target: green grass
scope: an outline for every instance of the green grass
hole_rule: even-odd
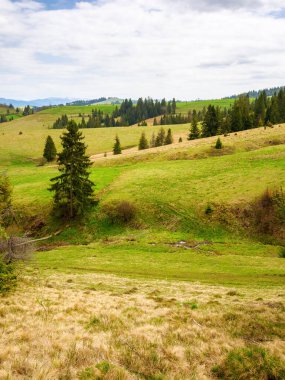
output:
[[[0,165],[11,165],[11,163],[20,162],[24,163],[28,160],[34,160],[42,157],[46,136],[51,135],[55,142],[57,149],[60,149],[60,136],[65,130],[50,129],[56,118],[55,115],[37,113],[33,115],[21,118],[8,123],[0,124],[0,143],[1,147],[0,156]],[[123,149],[128,147],[137,146],[142,132],[145,131],[148,139],[150,139],[153,132],[157,133],[160,126],[150,127],[122,127],[106,128],[84,129],[82,132],[86,139],[86,143],[88,147],[87,152],[90,155],[112,151],[116,134],[118,134]],[[175,137],[188,131],[190,125],[179,125],[171,127]]]
[[[86,115],[90,115],[92,112],[92,110],[97,109],[103,111],[104,113],[108,113],[111,114],[114,109],[115,109],[116,105],[108,104],[100,104],[96,105],[97,104],[89,106],[60,106],[48,108],[44,110],[39,112],[40,114],[57,115],[58,117],[64,114],[68,115],[69,116],[78,116],[79,113]]]
[[[233,104],[235,100],[226,98],[227,99],[220,99],[202,100],[192,101],[178,102],[177,105],[177,113],[187,114],[189,110],[194,110],[201,111],[204,107],[208,107],[208,105],[212,105],[221,107],[222,108],[230,108]]]
[[[228,286],[243,286],[256,287],[279,286],[285,285],[285,263],[277,257],[262,256],[266,247],[256,244],[252,247],[255,255],[239,254],[240,251],[246,250],[250,242],[243,241],[242,244],[229,243],[230,253],[224,254],[212,253],[212,249],[219,247],[214,245],[203,251],[198,251],[193,249],[185,250],[181,248],[175,248],[168,245],[166,239],[164,244],[160,242],[154,246],[150,244],[156,239],[162,237],[149,233],[149,236],[141,237],[141,240],[136,240],[136,235],[128,235],[133,241],[123,241],[119,238],[104,242],[94,243],[88,246],[74,246],[58,248],[48,252],[41,252],[36,254],[35,263],[43,270],[61,271],[69,273],[92,272],[108,273],[135,278],[174,280],[189,281]]]

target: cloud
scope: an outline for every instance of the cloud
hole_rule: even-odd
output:
[[[273,16],[283,1],[255,0],[255,10],[250,1],[217,1],[203,0],[199,2],[180,0],[102,0],[90,2],[79,2],[70,9],[65,9],[63,2],[59,9],[52,10],[34,1],[18,1],[0,0],[0,48],[2,52],[0,68],[1,97],[33,98],[55,96],[91,98],[102,96],[113,96],[128,97],[149,96],[160,98],[166,96],[186,99],[219,97],[252,89],[282,84],[280,80],[285,76],[283,38],[285,31],[285,20]],[[209,3],[212,12],[204,11]]]

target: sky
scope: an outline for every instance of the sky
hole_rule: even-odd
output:
[[[183,100],[219,98],[256,89],[285,85],[285,50],[284,46],[285,26],[285,0],[107,0],[87,1],[65,0],[0,0],[0,98],[29,99],[52,97],[91,99],[103,96],[126,98],[150,97],[160,99],[164,97]]]

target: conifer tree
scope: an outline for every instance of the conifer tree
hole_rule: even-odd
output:
[[[69,121],[67,127],[67,131],[61,136],[62,152],[58,154],[58,160],[60,175],[51,179],[52,184],[49,190],[54,192],[54,213],[59,216],[69,219],[84,215],[89,208],[96,203],[93,197],[93,191],[94,183],[89,178],[89,173],[88,169],[91,165],[89,158],[86,154],[86,146],[82,140],[84,139],[78,127],[74,121]]]
[[[162,128],[161,127],[156,137],[155,144],[156,147],[164,145],[165,139],[165,130]]]
[[[157,126],[158,125],[156,117],[155,119],[154,117],[153,126]]]
[[[149,145],[145,135],[145,132],[143,132],[140,139],[138,149],[141,150],[148,149],[149,147]]]
[[[150,142],[150,146],[151,148],[155,147],[156,143],[156,138],[154,133],[153,132]]]
[[[56,149],[53,139],[52,140],[51,136],[48,136],[46,140],[45,146],[44,148],[43,157],[49,162],[53,161],[56,157],[57,152]]]
[[[164,144],[167,145],[169,145],[173,143],[173,141],[172,132],[170,128],[169,127],[167,134],[165,138]]]
[[[113,154],[116,155],[121,154],[121,148],[120,141],[118,135],[116,135],[114,147],[113,145]]]
[[[217,149],[222,149],[222,143],[220,138],[218,138],[216,142],[215,147]]]
[[[198,119],[196,110],[193,110],[192,119],[191,127],[189,135],[188,140],[191,140],[198,139],[200,135],[200,132],[198,126]]]

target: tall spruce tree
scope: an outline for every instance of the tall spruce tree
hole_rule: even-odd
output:
[[[49,162],[53,161],[56,157],[57,152],[56,149],[53,139],[52,140],[51,136],[48,136],[46,140],[45,146],[44,148],[43,157]]]
[[[120,141],[118,135],[116,135],[115,142],[113,148],[113,154],[116,155],[123,153],[121,152],[121,148]]]
[[[191,140],[198,139],[200,135],[200,132],[198,126],[198,118],[196,110],[193,110],[192,116],[192,120],[190,132],[188,138],[188,140]]]
[[[62,152],[58,154],[58,160],[60,175],[51,179],[52,184],[49,190],[54,192],[54,213],[61,217],[69,219],[84,215],[89,208],[96,203],[93,197],[93,191],[94,183],[90,181],[88,168],[92,165],[86,153],[86,146],[82,140],[84,139],[78,127],[74,121],[69,121],[67,127],[67,131],[61,136]]]
[[[149,145],[145,135],[145,132],[143,132],[140,139],[138,149],[141,150],[148,149],[149,147]]]

